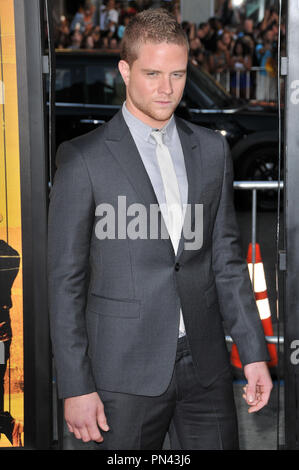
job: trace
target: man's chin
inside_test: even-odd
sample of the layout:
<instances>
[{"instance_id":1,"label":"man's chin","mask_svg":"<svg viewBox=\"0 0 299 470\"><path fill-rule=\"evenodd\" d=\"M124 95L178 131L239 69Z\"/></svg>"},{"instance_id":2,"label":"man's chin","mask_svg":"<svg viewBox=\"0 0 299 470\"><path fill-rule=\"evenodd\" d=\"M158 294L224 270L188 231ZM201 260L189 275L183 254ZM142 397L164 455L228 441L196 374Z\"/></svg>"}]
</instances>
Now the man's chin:
<instances>
[{"instance_id":1,"label":"man's chin","mask_svg":"<svg viewBox=\"0 0 299 470\"><path fill-rule=\"evenodd\" d=\"M169 120L175 110L175 108L171 107L171 108L160 110L154 110L151 114L152 119L163 122Z\"/></svg>"}]
</instances>

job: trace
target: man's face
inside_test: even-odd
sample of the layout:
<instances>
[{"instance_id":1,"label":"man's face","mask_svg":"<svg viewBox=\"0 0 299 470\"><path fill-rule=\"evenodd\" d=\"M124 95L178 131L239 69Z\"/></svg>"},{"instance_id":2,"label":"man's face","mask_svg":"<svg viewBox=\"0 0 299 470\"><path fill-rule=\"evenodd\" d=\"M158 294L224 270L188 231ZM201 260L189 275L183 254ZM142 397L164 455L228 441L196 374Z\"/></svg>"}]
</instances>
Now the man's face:
<instances>
[{"instance_id":1,"label":"man's face","mask_svg":"<svg viewBox=\"0 0 299 470\"><path fill-rule=\"evenodd\" d=\"M130 67L128 63L122 60L119 63L119 69L126 85L126 104L129 111L142 121L151 126L157 128L161 128L169 120L180 101L185 87L188 56L187 47L166 42L158 44L148 43L140 45L137 58Z\"/></svg>"},{"instance_id":2,"label":"man's face","mask_svg":"<svg viewBox=\"0 0 299 470\"><path fill-rule=\"evenodd\" d=\"M244 23L244 28L245 32L251 33L253 30L253 21L250 19L246 19Z\"/></svg>"},{"instance_id":3,"label":"man's face","mask_svg":"<svg viewBox=\"0 0 299 470\"><path fill-rule=\"evenodd\" d=\"M222 40L223 44L226 44L224 45L229 46L231 38L230 39L230 34L228 33L223 33Z\"/></svg>"},{"instance_id":4,"label":"man's face","mask_svg":"<svg viewBox=\"0 0 299 470\"><path fill-rule=\"evenodd\" d=\"M266 42L272 42L274 38L274 34L272 30L268 30L265 35L264 37Z\"/></svg>"},{"instance_id":5,"label":"man's face","mask_svg":"<svg viewBox=\"0 0 299 470\"><path fill-rule=\"evenodd\" d=\"M76 43L81 43L83 37L79 30L76 30L73 35L73 43L78 44Z\"/></svg>"},{"instance_id":6,"label":"man's face","mask_svg":"<svg viewBox=\"0 0 299 470\"><path fill-rule=\"evenodd\" d=\"M190 42L190 49L193 50L198 49L201 45L199 38L198 37L193 39Z\"/></svg>"}]
</instances>

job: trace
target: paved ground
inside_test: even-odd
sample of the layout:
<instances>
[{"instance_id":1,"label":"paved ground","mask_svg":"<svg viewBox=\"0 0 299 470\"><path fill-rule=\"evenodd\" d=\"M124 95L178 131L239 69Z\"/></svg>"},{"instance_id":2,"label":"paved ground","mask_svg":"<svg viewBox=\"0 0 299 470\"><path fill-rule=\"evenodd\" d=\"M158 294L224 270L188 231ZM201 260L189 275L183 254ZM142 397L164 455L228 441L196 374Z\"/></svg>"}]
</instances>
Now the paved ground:
<instances>
[{"instance_id":1,"label":"paved ground","mask_svg":"<svg viewBox=\"0 0 299 470\"><path fill-rule=\"evenodd\" d=\"M244 384L234 383L235 398L237 409L239 428L240 449L244 450L276 450L278 447L277 443L279 438L279 445L281 446L284 442L283 398L284 390L283 384L280 385L280 390L278 391L278 382L276 382L272 391L270 400L267 406L258 412L253 414L248 413L246 404L242 398L242 388ZM278 421L278 394L279 392L279 405L280 403L279 424ZM279 427L279 437L277 434L277 430Z\"/></svg>"}]
</instances>

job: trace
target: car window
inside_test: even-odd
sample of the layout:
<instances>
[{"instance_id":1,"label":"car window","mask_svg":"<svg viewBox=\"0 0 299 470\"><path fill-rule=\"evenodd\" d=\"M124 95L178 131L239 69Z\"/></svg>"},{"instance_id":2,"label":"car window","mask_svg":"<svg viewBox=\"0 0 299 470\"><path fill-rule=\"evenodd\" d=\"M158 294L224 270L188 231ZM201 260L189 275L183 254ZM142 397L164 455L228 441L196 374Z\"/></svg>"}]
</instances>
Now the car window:
<instances>
[{"instance_id":1,"label":"car window","mask_svg":"<svg viewBox=\"0 0 299 470\"><path fill-rule=\"evenodd\" d=\"M198 67L196 67L189 63L188 68L188 83L186 87L186 94L189 95L190 105L194 106L198 101L203 107L210 108L226 108L234 105L234 101L232 97L219 85L215 81L208 73Z\"/></svg>"},{"instance_id":2,"label":"car window","mask_svg":"<svg viewBox=\"0 0 299 470\"><path fill-rule=\"evenodd\" d=\"M200 87L198 87L187 75L186 85L184 90L183 99L186 103L189 108L205 108L209 107L206 97L203 91ZM210 106L213 105L213 101L210 105Z\"/></svg>"},{"instance_id":3,"label":"car window","mask_svg":"<svg viewBox=\"0 0 299 470\"><path fill-rule=\"evenodd\" d=\"M122 104L125 98L125 86L117 67L112 64L103 64L99 65L88 65L86 68L87 104L97 104L120 105Z\"/></svg>"},{"instance_id":4,"label":"car window","mask_svg":"<svg viewBox=\"0 0 299 470\"><path fill-rule=\"evenodd\" d=\"M81 66L77 66L73 65L71 66L63 67L59 66L56 70L56 102L75 103L80 103L84 102L85 98L84 93L84 68ZM49 94L49 77L47 76L46 84L46 88L47 98L48 100Z\"/></svg>"}]
</instances>

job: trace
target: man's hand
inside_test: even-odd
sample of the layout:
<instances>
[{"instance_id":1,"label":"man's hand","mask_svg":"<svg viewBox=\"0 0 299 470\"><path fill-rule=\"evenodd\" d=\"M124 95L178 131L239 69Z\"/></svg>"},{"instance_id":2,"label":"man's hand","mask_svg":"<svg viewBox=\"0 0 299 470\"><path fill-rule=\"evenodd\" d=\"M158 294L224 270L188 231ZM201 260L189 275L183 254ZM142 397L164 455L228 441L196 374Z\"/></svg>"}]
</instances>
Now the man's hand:
<instances>
[{"instance_id":1,"label":"man's hand","mask_svg":"<svg viewBox=\"0 0 299 470\"><path fill-rule=\"evenodd\" d=\"M273 386L270 374L266 362L254 362L244 366L244 373L248 383L243 389L244 391L243 397L247 403L250 407L248 410L249 413L255 412L259 410L265 406L268 402L270 395Z\"/></svg>"},{"instance_id":2,"label":"man's hand","mask_svg":"<svg viewBox=\"0 0 299 470\"><path fill-rule=\"evenodd\" d=\"M109 429L104 411L104 406L99 396L96 392L94 392L89 394L67 398L65 399L64 404L65 418L69 431L73 433L77 439L82 439L83 442L87 442L91 441L101 442L104 440L100 432L99 428L107 432Z\"/></svg>"}]
</instances>

